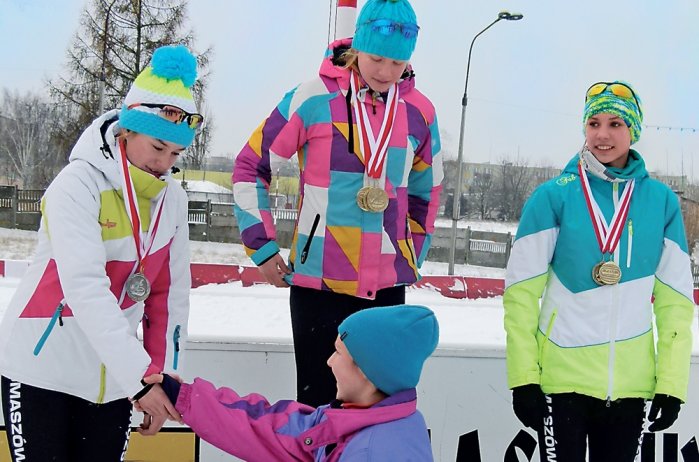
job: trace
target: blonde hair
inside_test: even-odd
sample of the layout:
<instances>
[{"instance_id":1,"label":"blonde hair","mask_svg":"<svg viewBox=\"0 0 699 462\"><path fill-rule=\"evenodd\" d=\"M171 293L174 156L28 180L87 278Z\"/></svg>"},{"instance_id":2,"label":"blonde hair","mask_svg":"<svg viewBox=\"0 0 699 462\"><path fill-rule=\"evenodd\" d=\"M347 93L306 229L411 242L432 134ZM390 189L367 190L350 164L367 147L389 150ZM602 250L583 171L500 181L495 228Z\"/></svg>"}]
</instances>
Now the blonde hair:
<instances>
[{"instance_id":1,"label":"blonde hair","mask_svg":"<svg viewBox=\"0 0 699 462\"><path fill-rule=\"evenodd\" d=\"M339 64L341 67L359 72L358 63L357 65L359 51L353 48L350 48L341 54Z\"/></svg>"}]
</instances>

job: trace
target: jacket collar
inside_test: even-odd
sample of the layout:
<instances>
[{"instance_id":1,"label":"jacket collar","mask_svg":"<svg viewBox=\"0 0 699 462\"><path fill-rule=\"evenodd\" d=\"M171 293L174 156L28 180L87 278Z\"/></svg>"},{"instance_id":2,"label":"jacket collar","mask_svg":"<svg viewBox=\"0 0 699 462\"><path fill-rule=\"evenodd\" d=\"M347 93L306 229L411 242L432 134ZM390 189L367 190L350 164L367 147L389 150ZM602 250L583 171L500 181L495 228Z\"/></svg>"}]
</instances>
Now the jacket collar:
<instances>
[{"instance_id":1,"label":"jacket collar","mask_svg":"<svg viewBox=\"0 0 699 462\"><path fill-rule=\"evenodd\" d=\"M409 416L416 412L417 397L415 388L399 392L366 409L354 409L332 408L328 406L323 407L324 421L298 436L304 443L304 451L311 452L332 443L341 443L348 439L360 430L367 427L404 418Z\"/></svg>"}]
</instances>

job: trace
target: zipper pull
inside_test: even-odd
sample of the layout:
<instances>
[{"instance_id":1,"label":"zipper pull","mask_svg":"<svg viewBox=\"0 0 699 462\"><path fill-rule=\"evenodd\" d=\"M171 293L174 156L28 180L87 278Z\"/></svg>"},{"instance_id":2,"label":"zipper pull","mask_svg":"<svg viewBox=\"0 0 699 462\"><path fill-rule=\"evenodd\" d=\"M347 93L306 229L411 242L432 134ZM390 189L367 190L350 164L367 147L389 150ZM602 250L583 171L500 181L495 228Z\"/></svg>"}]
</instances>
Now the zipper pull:
<instances>
[{"instance_id":1,"label":"zipper pull","mask_svg":"<svg viewBox=\"0 0 699 462\"><path fill-rule=\"evenodd\" d=\"M611 398L612 397L608 396L606 402L606 407L609 408L611 407Z\"/></svg>"},{"instance_id":2,"label":"zipper pull","mask_svg":"<svg viewBox=\"0 0 699 462\"><path fill-rule=\"evenodd\" d=\"M375 116L376 114L376 92L372 91L372 111Z\"/></svg>"},{"instance_id":3,"label":"zipper pull","mask_svg":"<svg viewBox=\"0 0 699 462\"><path fill-rule=\"evenodd\" d=\"M62 313L64 306L62 303L60 303L57 309L59 314L58 321L59 322L59 326L62 327L64 325L62 317Z\"/></svg>"},{"instance_id":4,"label":"zipper pull","mask_svg":"<svg viewBox=\"0 0 699 462\"><path fill-rule=\"evenodd\" d=\"M628 230L629 236L632 236L633 234L632 220L629 220Z\"/></svg>"},{"instance_id":5,"label":"zipper pull","mask_svg":"<svg viewBox=\"0 0 699 462\"><path fill-rule=\"evenodd\" d=\"M180 346L179 342L180 336L180 325L176 326L173 337L174 337L175 349L176 353L180 351Z\"/></svg>"},{"instance_id":6,"label":"zipper pull","mask_svg":"<svg viewBox=\"0 0 699 462\"><path fill-rule=\"evenodd\" d=\"M146 328L150 328L150 324L148 315L144 313L142 319L143 323L144 323Z\"/></svg>"}]
</instances>

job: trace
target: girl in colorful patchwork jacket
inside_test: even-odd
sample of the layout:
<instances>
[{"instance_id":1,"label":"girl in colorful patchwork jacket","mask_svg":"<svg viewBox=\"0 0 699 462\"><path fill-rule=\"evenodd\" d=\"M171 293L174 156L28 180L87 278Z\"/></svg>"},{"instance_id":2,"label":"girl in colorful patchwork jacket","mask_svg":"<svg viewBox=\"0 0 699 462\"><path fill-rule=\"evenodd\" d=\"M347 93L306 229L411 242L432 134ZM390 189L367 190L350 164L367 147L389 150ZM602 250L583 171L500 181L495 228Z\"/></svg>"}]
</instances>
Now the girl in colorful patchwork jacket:
<instances>
[{"instance_id":1,"label":"girl in colorful patchwork jacket","mask_svg":"<svg viewBox=\"0 0 699 462\"><path fill-rule=\"evenodd\" d=\"M513 392L513 410L522 423L538 431L542 460L583 461L589 449L589 461L634 461L643 425L645 400L653 400L649 411L650 431L664 430L674 424L687 391L692 341L690 327L693 317L693 287L686 239L677 195L665 185L649 177L641 154L629 147L639 139L643 117L640 98L628 84L618 82L596 82L586 93L584 120L585 144L560 176L538 187L525 205L508 267L504 297L508 380Z\"/></svg>"},{"instance_id":2,"label":"girl in colorful patchwork jacket","mask_svg":"<svg viewBox=\"0 0 699 462\"><path fill-rule=\"evenodd\" d=\"M361 308L405 303L405 287L419 279L418 269L428 253L443 177L437 121L432 103L415 88L414 76L408 62L416 44L418 28L414 11L407 0L368 0L358 15L354 38L333 42L315 80L300 85L286 95L265 122L260 125L236 159L233 175L236 217L246 251L268 281L278 287L290 286L290 302L297 374L297 400L315 406L329 402L335 392L332 374L322 370L338 325L348 315ZM272 161L290 158L297 153L300 167L298 217L293 235L288 267L280 255L268 198Z\"/></svg>"},{"instance_id":3,"label":"girl in colorful patchwork jacket","mask_svg":"<svg viewBox=\"0 0 699 462\"><path fill-rule=\"evenodd\" d=\"M416 410L416 389L424 361L431 355L438 343L439 327L433 312L424 306L401 305L366 309L349 316L338 328L334 352L327 361L336 380L336 401L316 409L294 401L281 401L271 406L262 395L254 394L242 397L229 388L216 389L211 383L197 377L193 384L182 383L167 375L152 376L146 379L150 383L160 383L182 416L183 421L205 440L219 448L248 462L303 461L329 462L376 461L427 462L433 460L426 424L420 412Z\"/></svg>"},{"instance_id":4,"label":"girl in colorful patchwork jacket","mask_svg":"<svg viewBox=\"0 0 699 462\"><path fill-rule=\"evenodd\" d=\"M119 110L113 110L96 119L82 135L72 151L69 164L56 176L41 201L42 218L36 255L8 307L0 327L0 366L4 420L13 460L54 461L120 461L124 456L129 435L132 406L130 399L139 399L140 407L148 411L141 431L149 435L158 431L167 417L180 418L160 387L142 383L142 378L164 371L175 371L180 368L179 345L186 338L190 283L187 196L179 184L168 175L181 151L192 142L197 127L201 122L190 89L196 77L196 60L183 45L156 49L150 66L137 77ZM137 328L142 319L143 343L137 338Z\"/></svg>"}]
</instances>

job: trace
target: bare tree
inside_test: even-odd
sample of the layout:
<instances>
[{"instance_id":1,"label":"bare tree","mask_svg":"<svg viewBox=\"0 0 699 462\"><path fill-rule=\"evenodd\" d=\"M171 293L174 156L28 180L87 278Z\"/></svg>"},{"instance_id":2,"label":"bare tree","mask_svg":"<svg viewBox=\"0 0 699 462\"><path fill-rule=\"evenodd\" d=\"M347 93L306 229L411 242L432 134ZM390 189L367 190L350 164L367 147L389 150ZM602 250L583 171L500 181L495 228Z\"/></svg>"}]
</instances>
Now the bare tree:
<instances>
[{"instance_id":1,"label":"bare tree","mask_svg":"<svg viewBox=\"0 0 699 462\"><path fill-rule=\"evenodd\" d=\"M0 105L0 111L2 122L0 126L0 152L6 172L16 174L24 188L36 188L45 186L46 169L51 170L55 163L56 153L51 141L51 127L55 120L56 109L48 102L36 94L29 93L22 95L3 89Z\"/></svg>"},{"instance_id":2,"label":"bare tree","mask_svg":"<svg viewBox=\"0 0 699 462\"><path fill-rule=\"evenodd\" d=\"M494 209L494 203L492 195L494 187L493 176L491 173L477 172L474 176L470 189L472 200L471 199L472 204L471 209L476 211L479 219L484 220L490 218L491 214Z\"/></svg>"},{"instance_id":3,"label":"bare tree","mask_svg":"<svg viewBox=\"0 0 699 462\"><path fill-rule=\"evenodd\" d=\"M64 118L56 133L59 149L69 151L81 132L98 114L100 105L101 85L104 85L104 109L118 108L135 78L148 64L154 50L161 46L171 44L183 44L192 49L195 38L193 32L185 30L187 19L187 0L91 0L83 12L79 28L67 53L66 73L49 81L49 90L55 103L66 107L68 116ZM208 74L208 67L211 48L197 55L200 76L193 91L203 96ZM208 143L203 146L208 149Z\"/></svg>"},{"instance_id":4,"label":"bare tree","mask_svg":"<svg viewBox=\"0 0 699 462\"><path fill-rule=\"evenodd\" d=\"M499 212L499 218L506 221L513 221L518 220L521 214L522 207L528 196L531 190L532 178L532 170L525 159L518 157L512 160L506 158L502 158L499 163L498 176L494 193L497 203L497 208Z\"/></svg>"}]
</instances>

